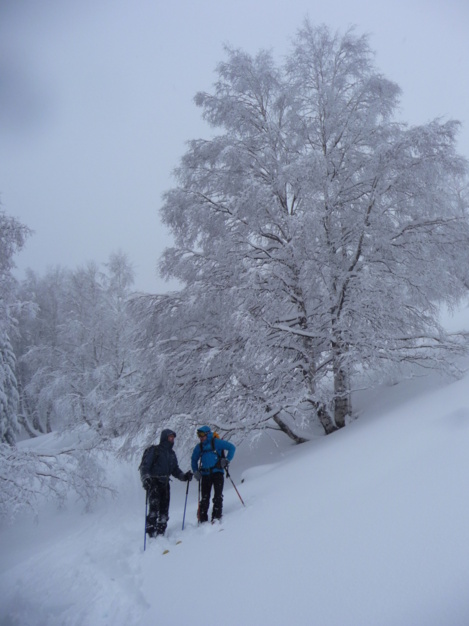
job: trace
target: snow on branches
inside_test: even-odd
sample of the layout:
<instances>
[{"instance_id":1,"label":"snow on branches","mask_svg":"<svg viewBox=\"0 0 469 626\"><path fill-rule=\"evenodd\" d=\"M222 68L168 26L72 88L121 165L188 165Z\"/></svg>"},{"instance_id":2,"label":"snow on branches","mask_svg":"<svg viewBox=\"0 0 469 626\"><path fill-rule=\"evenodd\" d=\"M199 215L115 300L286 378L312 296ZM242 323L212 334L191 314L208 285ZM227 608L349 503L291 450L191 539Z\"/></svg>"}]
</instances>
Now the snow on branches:
<instances>
[{"instance_id":1,"label":"snow on branches","mask_svg":"<svg viewBox=\"0 0 469 626\"><path fill-rule=\"evenodd\" d=\"M440 303L454 304L467 292L469 232L467 209L467 163L455 151L458 122L436 120L425 125L410 128L394 119L401 89L376 71L367 37L357 37L352 30L342 36L304 22L285 65L277 66L268 51L254 56L228 48L212 93L197 94L196 101L205 119L220 132L210 140L192 140L176 172L178 185L166 194L161 216L174 236L175 245L166 251L161 264L164 273L181 281L186 288L158 307L162 318L146 317L156 337L148 360L162 376L158 378L158 404L179 413L209 417L222 423L228 431L277 426L298 442L304 430L318 425L327 433L343 426L353 416L352 393L370 370L374 378L397 366L446 368L468 347L464 336L449 337L437 321Z\"/></svg>"}]
</instances>

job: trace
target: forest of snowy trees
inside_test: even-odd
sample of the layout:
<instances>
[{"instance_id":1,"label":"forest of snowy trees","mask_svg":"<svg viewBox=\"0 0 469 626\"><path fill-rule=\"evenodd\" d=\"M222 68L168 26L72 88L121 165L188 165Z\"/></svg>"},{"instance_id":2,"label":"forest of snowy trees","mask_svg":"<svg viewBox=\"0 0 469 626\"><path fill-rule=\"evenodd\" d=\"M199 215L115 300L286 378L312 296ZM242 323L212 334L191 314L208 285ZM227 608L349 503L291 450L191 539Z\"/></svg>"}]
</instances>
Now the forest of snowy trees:
<instances>
[{"instance_id":1,"label":"forest of snowy trees","mask_svg":"<svg viewBox=\"0 0 469 626\"><path fill-rule=\"evenodd\" d=\"M276 428L298 444L316 434L331 434L354 418L353 391L429 368L457 374L457 357L468 349L467 337L447 334L438 322L441 304L454 306L468 293L469 277L468 165L455 149L458 122L437 120L415 128L395 121L400 89L377 71L367 39L351 31L341 36L305 21L284 64L278 65L266 51L253 57L240 50L227 49L212 93L198 93L195 100L213 131L210 139L191 140L177 170L177 186L165 194L160 216L174 236L175 246L166 250L160 265L162 274L182 283L179 291L162 295L134 294L132 265L123 253L114 253L103 268L93 264L73 270L58 267L39 277L32 269L21 282L13 279L14 257L27 242L29 228L0 211L0 515L12 517L41 492L63 497L72 488L89 503L104 484L96 451L131 455L167 425L177 430L180 444L192 439L195 425L207 422L234 440L254 437L265 428ZM53 454L33 453L15 442L47 433L74 434Z\"/></svg>"}]
</instances>

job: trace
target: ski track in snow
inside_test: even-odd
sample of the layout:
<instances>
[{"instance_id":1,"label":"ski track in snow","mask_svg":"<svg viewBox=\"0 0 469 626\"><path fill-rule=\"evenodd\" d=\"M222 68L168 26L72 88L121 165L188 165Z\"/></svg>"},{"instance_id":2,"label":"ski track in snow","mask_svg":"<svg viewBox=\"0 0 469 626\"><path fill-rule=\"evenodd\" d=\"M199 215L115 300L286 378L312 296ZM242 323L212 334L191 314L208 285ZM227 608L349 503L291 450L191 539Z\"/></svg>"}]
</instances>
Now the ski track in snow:
<instances>
[{"instance_id":1,"label":"ski track in snow","mask_svg":"<svg viewBox=\"0 0 469 626\"><path fill-rule=\"evenodd\" d=\"M149 607L142 592L142 574L135 530L126 523L119 529L119 536L109 530L113 525L112 516L102 515L97 519L93 516L82 516L80 527L59 538L54 545L50 544L11 568L1 578L2 595L6 596L0 613L3 617L2 626L62 626L122 624L137 624Z\"/></svg>"},{"instance_id":2,"label":"ski track in snow","mask_svg":"<svg viewBox=\"0 0 469 626\"><path fill-rule=\"evenodd\" d=\"M183 552L193 539L197 544L226 529L223 525L207 523L200 526L187 513L184 532L178 519L182 517L182 498L185 494L173 494L167 536L147 540L144 553L143 491L138 481L131 481L135 491L117 504L111 502L110 509L88 514L61 512L57 517L51 514L37 526L32 522L24 522L4 531L0 536L0 551L8 556L0 571L0 626L137 626L156 623L151 608L160 602L159 577L155 578L155 569L165 568L169 573L177 561L176 570L172 575L184 580ZM191 514L193 518L196 510L196 488L192 488ZM231 508L225 495L225 511L228 516ZM13 543L19 547L13 552L7 547ZM49 532L43 526L51 523ZM135 473L133 466L129 471Z\"/></svg>"}]
</instances>

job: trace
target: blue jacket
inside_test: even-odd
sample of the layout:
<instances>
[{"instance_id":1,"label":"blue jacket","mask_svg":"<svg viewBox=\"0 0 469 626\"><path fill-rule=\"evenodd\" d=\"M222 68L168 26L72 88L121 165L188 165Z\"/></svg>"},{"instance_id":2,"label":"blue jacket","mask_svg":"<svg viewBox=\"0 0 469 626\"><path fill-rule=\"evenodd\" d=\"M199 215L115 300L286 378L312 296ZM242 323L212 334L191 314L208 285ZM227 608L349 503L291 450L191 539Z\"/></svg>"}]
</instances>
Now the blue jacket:
<instances>
[{"instance_id":1,"label":"blue jacket","mask_svg":"<svg viewBox=\"0 0 469 626\"><path fill-rule=\"evenodd\" d=\"M234 457L236 448L233 443L217 438L213 438L213 433L209 431L204 442L196 445L193 451L191 459L192 472L199 471L203 475L207 475L213 472L225 472L222 468L216 466L220 460L223 449L228 453L226 457L229 463ZM200 470L198 465L200 459Z\"/></svg>"}]
</instances>

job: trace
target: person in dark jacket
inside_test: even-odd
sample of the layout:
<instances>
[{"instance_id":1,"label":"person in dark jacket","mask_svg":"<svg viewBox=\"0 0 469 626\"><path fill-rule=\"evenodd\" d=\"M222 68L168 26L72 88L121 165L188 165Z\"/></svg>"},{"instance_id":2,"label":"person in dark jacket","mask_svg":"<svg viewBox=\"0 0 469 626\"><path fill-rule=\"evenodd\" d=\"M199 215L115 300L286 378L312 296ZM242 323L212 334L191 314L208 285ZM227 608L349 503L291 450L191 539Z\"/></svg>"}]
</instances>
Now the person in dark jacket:
<instances>
[{"instance_id":1,"label":"person in dark jacket","mask_svg":"<svg viewBox=\"0 0 469 626\"><path fill-rule=\"evenodd\" d=\"M223 505L224 472L235 455L236 447L231 443L215 436L208 426L201 426L197 431L200 443L195 446L191 459L192 470L197 480L201 482L201 496L198 514L199 522L207 522L212 486L214 491L212 514L212 521L221 519L222 515ZM223 451L227 452L226 459Z\"/></svg>"},{"instance_id":2,"label":"person in dark jacket","mask_svg":"<svg viewBox=\"0 0 469 626\"><path fill-rule=\"evenodd\" d=\"M170 475L182 481L190 481L193 475L191 471L183 472L179 467L176 455L173 449L176 433L168 428L161 432L159 445L150 447L145 450L140 467L140 473L143 487L147 492L149 510L146 521L146 531L150 538L164 534L169 517L170 491Z\"/></svg>"}]
</instances>

